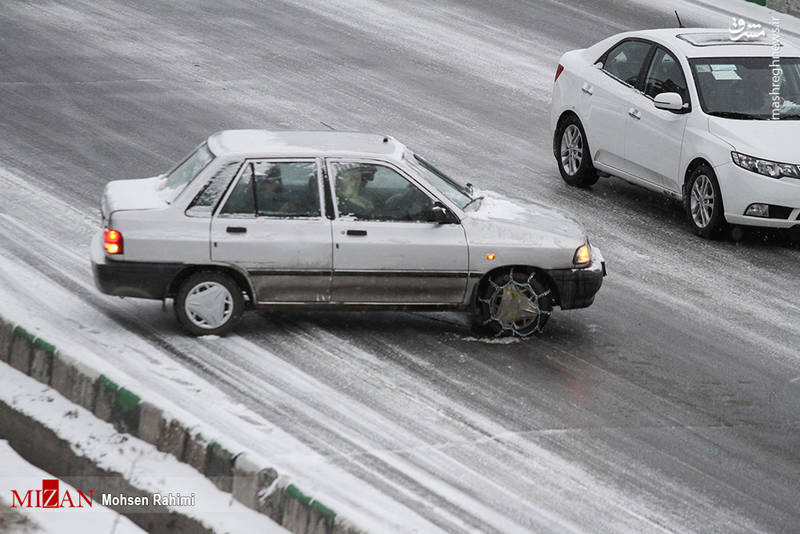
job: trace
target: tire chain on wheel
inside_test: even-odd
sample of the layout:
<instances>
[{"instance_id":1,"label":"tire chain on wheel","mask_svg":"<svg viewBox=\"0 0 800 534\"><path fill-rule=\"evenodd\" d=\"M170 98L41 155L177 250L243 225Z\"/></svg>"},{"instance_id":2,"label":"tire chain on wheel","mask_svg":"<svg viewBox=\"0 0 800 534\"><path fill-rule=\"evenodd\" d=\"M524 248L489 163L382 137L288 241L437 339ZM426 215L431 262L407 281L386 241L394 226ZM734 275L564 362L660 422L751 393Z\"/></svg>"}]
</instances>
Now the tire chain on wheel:
<instances>
[{"instance_id":1,"label":"tire chain on wheel","mask_svg":"<svg viewBox=\"0 0 800 534\"><path fill-rule=\"evenodd\" d=\"M533 334L542 332L542 316L549 317L553 311L543 310L539 305L540 299L550 294L550 288L538 294L531 283L536 273L532 272L528 277L526 282L522 283L514 279L514 272L513 268L509 270L508 279L504 284L498 284L491 278L488 279L489 284L495 289L490 297L485 299L479 297L478 301L487 305L490 317L483 322L483 326L495 322L499 325L499 330L494 337L500 337L505 331L511 331L512 336L526 337ZM527 287L535 299L535 303L539 312L537 316L535 328L527 333L520 333L513 327L506 327L494 314L491 307L491 303L492 297L509 284L513 284L522 287Z\"/></svg>"}]
</instances>

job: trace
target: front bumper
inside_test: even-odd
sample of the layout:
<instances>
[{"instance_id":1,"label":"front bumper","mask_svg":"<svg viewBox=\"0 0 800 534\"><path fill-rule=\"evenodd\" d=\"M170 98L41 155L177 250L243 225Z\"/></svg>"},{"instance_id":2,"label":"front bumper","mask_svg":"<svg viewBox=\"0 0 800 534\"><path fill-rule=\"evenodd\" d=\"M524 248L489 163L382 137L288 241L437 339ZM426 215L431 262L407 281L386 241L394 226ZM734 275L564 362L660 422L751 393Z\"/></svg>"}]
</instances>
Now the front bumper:
<instances>
[{"instance_id":1,"label":"front bumper","mask_svg":"<svg viewBox=\"0 0 800 534\"><path fill-rule=\"evenodd\" d=\"M800 179L786 177L778 179L768 177L744 169L730 162L719 166L715 168L722 195L726 221L733 224L777 228L789 228L800 225ZM760 203L790 208L788 218L764 218L743 215L749 204Z\"/></svg>"},{"instance_id":2,"label":"front bumper","mask_svg":"<svg viewBox=\"0 0 800 534\"><path fill-rule=\"evenodd\" d=\"M546 271L557 287L559 304L562 309L571 309L589 307L593 302L596 294L600 288L604 277L607 273L605 261L599 249L592 247L592 262L588 267L568 269L558 269Z\"/></svg>"},{"instance_id":3,"label":"front bumper","mask_svg":"<svg viewBox=\"0 0 800 534\"><path fill-rule=\"evenodd\" d=\"M143 298L160 300L168 296L169 288L176 276L186 266L182 264L117 261L108 259L103 248L103 237L102 232L93 238L91 246L92 266L94 281L97 288L103 293L114 296Z\"/></svg>"}]
</instances>

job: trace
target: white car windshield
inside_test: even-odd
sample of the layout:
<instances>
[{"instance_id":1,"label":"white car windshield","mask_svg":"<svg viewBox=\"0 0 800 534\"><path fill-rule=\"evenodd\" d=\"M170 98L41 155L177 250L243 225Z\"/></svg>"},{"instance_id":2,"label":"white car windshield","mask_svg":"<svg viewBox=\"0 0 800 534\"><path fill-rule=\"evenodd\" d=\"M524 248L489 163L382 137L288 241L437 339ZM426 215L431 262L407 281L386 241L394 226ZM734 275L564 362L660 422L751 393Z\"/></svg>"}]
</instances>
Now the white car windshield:
<instances>
[{"instance_id":1,"label":"white car windshield","mask_svg":"<svg viewBox=\"0 0 800 534\"><path fill-rule=\"evenodd\" d=\"M210 151L204 142L191 154L159 181L157 188L158 193L161 198L168 203L171 203L190 182L214 159L214 155Z\"/></svg>"},{"instance_id":2,"label":"white car windshield","mask_svg":"<svg viewBox=\"0 0 800 534\"><path fill-rule=\"evenodd\" d=\"M473 198L468 187L460 184L437 169L421 157L408 151L403 157L409 166L430 184L451 201L462 209L472 202Z\"/></svg>"},{"instance_id":3,"label":"white car windshield","mask_svg":"<svg viewBox=\"0 0 800 534\"><path fill-rule=\"evenodd\" d=\"M698 58L690 60L691 67L699 95L702 108L707 114L726 118L748 120L800 120L800 58L782 58L775 60L770 57L726 57L724 58Z\"/></svg>"}]
</instances>

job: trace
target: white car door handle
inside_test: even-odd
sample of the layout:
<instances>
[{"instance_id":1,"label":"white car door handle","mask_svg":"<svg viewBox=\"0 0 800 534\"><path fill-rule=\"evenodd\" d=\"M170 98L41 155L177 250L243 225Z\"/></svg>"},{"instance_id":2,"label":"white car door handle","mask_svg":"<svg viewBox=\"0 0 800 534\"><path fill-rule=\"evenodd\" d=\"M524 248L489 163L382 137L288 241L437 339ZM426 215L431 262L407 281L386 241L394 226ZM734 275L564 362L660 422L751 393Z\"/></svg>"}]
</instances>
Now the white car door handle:
<instances>
[{"instance_id":1,"label":"white car door handle","mask_svg":"<svg viewBox=\"0 0 800 534\"><path fill-rule=\"evenodd\" d=\"M585 93L589 95L593 95L593 87L589 84L588 83L584 83L581 88L581 90Z\"/></svg>"},{"instance_id":2,"label":"white car door handle","mask_svg":"<svg viewBox=\"0 0 800 534\"><path fill-rule=\"evenodd\" d=\"M628 112L629 115L635 119L640 120L641 118L641 112L638 110L634 108L630 108Z\"/></svg>"}]
</instances>

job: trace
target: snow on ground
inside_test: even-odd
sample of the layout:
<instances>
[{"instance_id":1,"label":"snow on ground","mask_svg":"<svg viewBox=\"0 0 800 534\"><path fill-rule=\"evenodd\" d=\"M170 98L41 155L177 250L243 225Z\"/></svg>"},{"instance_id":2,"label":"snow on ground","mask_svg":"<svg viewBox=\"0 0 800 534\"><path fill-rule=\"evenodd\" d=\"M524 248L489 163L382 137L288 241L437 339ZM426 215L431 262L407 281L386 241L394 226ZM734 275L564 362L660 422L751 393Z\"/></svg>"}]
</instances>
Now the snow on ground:
<instances>
[{"instance_id":1,"label":"snow on ground","mask_svg":"<svg viewBox=\"0 0 800 534\"><path fill-rule=\"evenodd\" d=\"M268 349L236 335L196 342L179 333L171 342L188 347L185 355L230 377L239 392L283 406L292 406L315 428L325 428L344 439L359 452L348 460L361 463L365 476L359 479L337 467L337 456L326 458L178 364L150 340L148 332L135 333L119 327L112 314L97 305L98 298L90 280L86 253L81 251L75 236L91 236L95 223L47 193L27 186L22 179L0 169L3 195L27 197L27 203L41 206L61 222L56 232L69 232L72 237L62 243L48 237L49 231L29 232L23 209L15 211L16 202L8 202L1 237L20 249L29 248L48 252L37 255L37 261L52 265L65 280L60 284L12 257L0 257L0 314L17 319L21 324L201 431L236 452L243 448L297 481L298 487L370 532L440 532L440 528L417 513L415 509L434 506L436 516L464 531L481 531L459 516L461 508L502 532L516 532L526 516L564 532L582 532L581 521L552 512L550 503L558 494L574 499L592 494L591 507L615 511L615 532L660 532L647 503L635 496L624 495L575 464L464 406L450 406L458 415L430 413L429 403L441 407L450 404L444 394L430 389L403 409L415 415L424 433L436 432L438 446L410 433L379 406L371 406L321 382ZM296 349L316 353L341 366L364 365L382 367L358 379L379 381L388 393L411 379L397 375L373 355L320 328L298 333ZM472 446L474 439L512 443L520 452L502 468L514 470L515 461L525 461L527 474L517 482L527 489L505 488L471 465L475 452L458 459L449 451ZM98 297L107 307L132 321L136 314L156 314L160 304ZM404 477L409 477L437 500L427 502L405 488ZM255 362L269 370L271 384L251 374L249 367ZM475 495L473 488L489 487L499 502L488 502ZM536 479L550 480L558 472L559 488L531 486ZM480 465L498 463L491 449L481 454ZM404 352L404 358L426 365L418 355ZM403 476L395 479L381 474L386 468ZM470 429L478 428L489 437L476 437ZM386 487L404 498L389 498ZM447 472L458 473L457 479L442 476ZM376 461L383 465L379 471L370 466ZM382 437L379 443L366 436ZM87 434L82 428L74 438Z\"/></svg>"},{"instance_id":2,"label":"snow on ground","mask_svg":"<svg viewBox=\"0 0 800 534\"><path fill-rule=\"evenodd\" d=\"M418 316L369 316L369 328L354 328L321 318L250 317L243 323L241 336L193 341L174 331L174 319L162 320L158 304L105 298L92 289L85 246L96 227L97 203L86 195L70 206L32 186L37 177L2 174L0 242L5 258L0 264L0 312L18 315L56 342L82 349L81 356L146 397L169 397L176 413L200 428L229 436L297 478L300 488L375 531L499 530L616 531L700 530L711 523L720 531L751 531L780 515L796 481L783 481L780 473L794 473L793 456L743 433L769 434L752 419L770 417L755 389L782 394L780 379L748 388L735 381L772 378L776 360L798 370L796 285L785 266L796 264L796 251L766 245L774 270L755 259L758 247L698 241L662 213L647 212L657 203L615 180L603 180L591 193L565 188L554 170L545 111L557 59L562 52L600 38L589 25L612 31L635 29L642 20L673 25L672 3L637 1L615 10L621 19L561 2L542 2L507 25L468 4L430 5L419 11L389 3L309 2L307 12L280 5L296 28L233 32L235 44L204 40L192 21L174 32L133 8L55 6L55 19L101 29L81 32L81 47L113 53L101 65L119 65L151 78L141 101L133 85L123 94L99 91L89 105L80 99L90 86L57 94L58 110L45 107L32 86L16 117L6 118L30 145L55 147L77 182L137 176L146 160L167 164L166 155L221 124L235 126L254 122L289 127L319 127L318 117L339 125L387 131L425 151L481 186L567 208L585 222L609 261L609 276L593 308L554 316L550 338L504 346L435 335ZM767 11L745 2L717 2L728 14L684 1L675 5L682 16L726 28L733 13L764 21ZM243 34L269 37L271 68L264 78L250 70L263 59L240 46ZM669 340L658 330L674 333L679 353L669 354ZM463 524L476 500L493 512L480 508ZM34 150L25 146L17 160L29 159ZM157 37L138 42L150 26ZM755 528L746 513L762 514ZM8 135L0 145L13 145L18 136ZM313 35L291 34L307 25ZM653 5L669 7L654 16Z\"/></svg>"},{"instance_id":3,"label":"snow on ground","mask_svg":"<svg viewBox=\"0 0 800 534\"><path fill-rule=\"evenodd\" d=\"M159 451L152 445L132 436L119 434L110 423L99 420L90 412L70 402L54 390L3 364L0 370L0 400L45 425L71 444L73 450L89 458L100 468L122 473L132 485L148 493L195 495L195 506L173 507L176 511L193 518L221 533L235 533L248 534L256 531L268 534L284 533L288 532L266 516L249 509L218 488L191 467L178 461L170 455ZM5 497L11 496L11 489L35 489L41 487L41 478L53 478L37 469L23 463L5 442L0 448L0 489ZM62 527L58 532L78 532L79 523L87 524L86 510L63 510L63 515L53 518L48 515L52 510L38 510L32 518L49 527L64 523L66 530ZM116 522L116 514L100 506L92 505L100 511L96 520L111 526ZM132 532L137 530L119 530L132 524L126 520L121 520L117 532ZM94 501L101 501L101 494L95 494ZM77 488L85 492L89 488Z\"/></svg>"},{"instance_id":4,"label":"snow on ground","mask_svg":"<svg viewBox=\"0 0 800 534\"><path fill-rule=\"evenodd\" d=\"M140 334L120 328L113 318L99 310L75 292L29 268L10 256L0 256L0 314L13 320L123 386L160 407L195 430L236 452L245 449L264 465L273 467L290 476L300 489L369 531L378 532L387 528L399 532L437 532L437 528L422 519L419 515L378 492L366 483L339 469L293 437L236 401L186 368L175 363L171 356ZM79 252L81 236L86 240L97 228L93 220L43 191L37 191L20 178L0 168L0 184L5 180L6 211L26 213L25 205L37 205L56 215L61 224L54 231L67 233L72 246L29 230L28 224L7 213L0 213L3 224L0 234L28 248L46 247L61 258L55 261L43 255L40 260L58 267L73 266L69 283L85 293L97 294L92 283L87 254ZM158 309L159 304L113 299L127 313ZM213 344L230 342L206 335L200 342ZM304 378L296 370L286 369L300 381ZM242 355L260 351L248 345Z\"/></svg>"},{"instance_id":5,"label":"snow on ground","mask_svg":"<svg viewBox=\"0 0 800 534\"><path fill-rule=\"evenodd\" d=\"M50 474L30 464L24 459L4 440L0 440L0 507L0 531L9 534L73 534L92 533L141 534L145 532L127 518L116 512L103 506L96 499L92 505L91 510L65 507L52 509L11 507L13 489L24 499L26 490L41 488L41 480L55 478ZM72 496L77 495L76 488L60 480L59 487L60 492L68 491ZM91 529L86 525L91 523Z\"/></svg>"}]
</instances>

